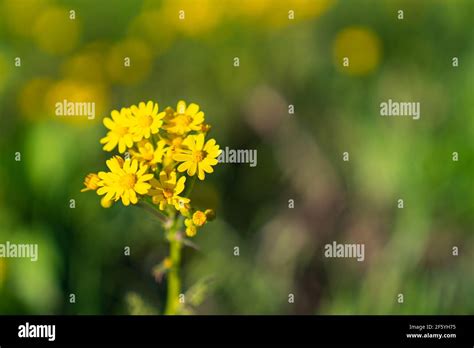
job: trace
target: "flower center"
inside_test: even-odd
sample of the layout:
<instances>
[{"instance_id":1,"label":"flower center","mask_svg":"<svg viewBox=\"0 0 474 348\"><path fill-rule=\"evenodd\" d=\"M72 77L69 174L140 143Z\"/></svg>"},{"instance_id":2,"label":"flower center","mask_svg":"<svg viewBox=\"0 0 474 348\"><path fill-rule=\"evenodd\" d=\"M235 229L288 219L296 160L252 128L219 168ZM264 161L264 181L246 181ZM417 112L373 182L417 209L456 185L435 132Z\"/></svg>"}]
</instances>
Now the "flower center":
<instances>
[{"instance_id":1,"label":"flower center","mask_svg":"<svg viewBox=\"0 0 474 348\"><path fill-rule=\"evenodd\" d=\"M164 197L168 199L169 198L173 197L173 190L168 189L164 189L166 190L163 190L163 193Z\"/></svg>"},{"instance_id":2,"label":"flower center","mask_svg":"<svg viewBox=\"0 0 474 348\"><path fill-rule=\"evenodd\" d=\"M138 118L137 122L140 127L145 128L151 126L153 122L153 117L150 115L142 115Z\"/></svg>"},{"instance_id":3,"label":"flower center","mask_svg":"<svg viewBox=\"0 0 474 348\"><path fill-rule=\"evenodd\" d=\"M133 174L124 174L119 180L119 184L122 188L127 189L131 189L135 186L136 180L136 176Z\"/></svg>"},{"instance_id":4,"label":"flower center","mask_svg":"<svg viewBox=\"0 0 474 348\"><path fill-rule=\"evenodd\" d=\"M195 162L200 162L206 158L207 154L207 152L200 150L202 151L194 151L193 154Z\"/></svg>"},{"instance_id":5,"label":"flower center","mask_svg":"<svg viewBox=\"0 0 474 348\"><path fill-rule=\"evenodd\" d=\"M128 129L127 127L117 126L116 126L114 130L119 136L123 136L127 134L128 133Z\"/></svg>"},{"instance_id":6,"label":"flower center","mask_svg":"<svg viewBox=\"0 0 474 348\"><path fill-rule=\"evenodd\" d=\"M177 126L182 127L186 127L190 125L192 123L193 119L191 116L184 114L180 114L175 118L174 122Z\"/></svg>"}]
</instances>

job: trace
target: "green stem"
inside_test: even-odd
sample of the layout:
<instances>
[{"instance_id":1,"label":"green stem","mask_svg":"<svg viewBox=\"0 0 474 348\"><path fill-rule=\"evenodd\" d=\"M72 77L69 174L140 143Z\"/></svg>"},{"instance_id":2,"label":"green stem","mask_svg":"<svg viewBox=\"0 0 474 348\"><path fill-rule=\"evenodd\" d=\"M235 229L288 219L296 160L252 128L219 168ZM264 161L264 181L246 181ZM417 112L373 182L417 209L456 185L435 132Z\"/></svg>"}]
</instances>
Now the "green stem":
<instances>
[{"instance_id":1,"label":"green stem","mask_svg":"<svg viewBox=\"0 0 474 348\"><path fill-rule=\"evenodd\" d=\"M137 205L143 208L152 214L160 220L161 222L166 223L167 221L167 217L159 211L156 209L149 203L145 201L140 201Z\"/></svg>"},{"instance_id":2,"label":"green stem","mask_svg":"<svg viewBox=\"0 0 474 348\"><path fill-rule=\"evenodd\" d=\"M188 183L189 183L186 188L184 192L184 197L189 197L190 194L194 186L196 180L197 174L196 172L196 175L192 176L192 177L187 179Z\"/></svg>"},{"instance_id":3,"label":"green stem","mask_svg":"<svg viewBox=\"0 0 474 348\"><path fill-rule=\"evenodd\" d=\"M172 315L177 314L179 306L179 298L181 291L181 284L179 272L181 257L181 252L182 246L181 241L176 238L176 225L179 219L176 219L174 224L170 229L169 233L170 249L170 253L171 267L166 275L168 276L167 283L167 301L165 311L165 315Z\"/></svg>"}]
</instances>

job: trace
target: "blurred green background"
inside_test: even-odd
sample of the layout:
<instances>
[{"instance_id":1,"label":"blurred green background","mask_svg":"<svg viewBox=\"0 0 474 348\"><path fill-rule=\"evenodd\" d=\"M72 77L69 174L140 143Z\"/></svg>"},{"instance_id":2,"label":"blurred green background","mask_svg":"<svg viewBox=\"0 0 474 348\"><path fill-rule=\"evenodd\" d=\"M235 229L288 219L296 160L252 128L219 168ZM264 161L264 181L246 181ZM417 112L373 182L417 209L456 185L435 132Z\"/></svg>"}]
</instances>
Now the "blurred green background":
<instances>
[{"instance_id":1,"label":"blurred green background","mask_svg":"<svg viewBox=\"0 0 474 348\"><path fill-rule=\"evenodd\" d=\"M80 192L85 174L104 169L107 156L98 142L106 131L100 121L114 109L151 99L160 103L160 109L181 99L199 104L213 127L211 133L222 147L258 149L258 164L254 169L245 164L220 164L204 183L196 185L192 198L201 208L215 207L219 219L209 224L194 239L200 250L185 248L183 273L185 290L193 289L188 311L203 314L474 314L474 182L474 38L473 34L474 2L469 0L433 1L228 0L120 1L0 0L0 241L39 243L39 261L0 258L0 314L133 314L162 312L165 299L165 281L157 282L151 271L168 253L160 225L139 208L116 205L110 209L101 208L97 194ZM378 104L389 99L421 102L421 119L381 118ZM64 99L96 102L96 119L55 117L53 104ZM325 243L365 243L365 261L324 258ZM341 58L350 57L351 66L343 68ZM131 67L123 68L123 57L131 58ZM459 57L459 67L452 67L452 57ZM131 246L131 256L124 256L124 246ZM452 152L459 152L459 162L452 161ZM404 209L396 208L399 198L404 199ZM69 303L69 294L76 294L76 304ZM347 163L341 159L345 151L351 155ZM396 302L399 293L404 294L404 304ZM459 247L459 256L452 256L453 246ZM399 9L404 11L404 20L397 19ZM288 303L288 294L294 294L295 303ZM289 104L294 105L295 114L288 114ZM240 247L240 256L234 256L234 246ZM21 67L15 66L15 57L21 58ZM15 152L21 152L21 161L15 161ZM234 67L234 58L239 57L240 67ZM288 199L294 199L294 209L289 208ZM77 207L70 209L70 200L74 199Z\"/></svg>"}]
</instances>

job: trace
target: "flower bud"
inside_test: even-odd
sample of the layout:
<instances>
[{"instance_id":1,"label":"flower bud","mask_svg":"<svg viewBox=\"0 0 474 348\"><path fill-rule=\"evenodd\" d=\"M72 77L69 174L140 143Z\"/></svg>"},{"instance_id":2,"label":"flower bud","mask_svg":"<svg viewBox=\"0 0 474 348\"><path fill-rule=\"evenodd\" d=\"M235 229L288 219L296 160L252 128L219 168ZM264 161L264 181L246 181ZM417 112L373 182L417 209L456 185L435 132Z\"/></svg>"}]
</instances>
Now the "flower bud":
<instances>
[{"instance_id":1,"label":"flower bud","mask_svg":"<svg viewBox=\"0 0 474 348\"><path fill-rule=\"evenodd\" d=\"M206 209L205 212L206 217L208 221L213 221L216 217L215 211L212 209Z\"/></svg>"}]
</instances>

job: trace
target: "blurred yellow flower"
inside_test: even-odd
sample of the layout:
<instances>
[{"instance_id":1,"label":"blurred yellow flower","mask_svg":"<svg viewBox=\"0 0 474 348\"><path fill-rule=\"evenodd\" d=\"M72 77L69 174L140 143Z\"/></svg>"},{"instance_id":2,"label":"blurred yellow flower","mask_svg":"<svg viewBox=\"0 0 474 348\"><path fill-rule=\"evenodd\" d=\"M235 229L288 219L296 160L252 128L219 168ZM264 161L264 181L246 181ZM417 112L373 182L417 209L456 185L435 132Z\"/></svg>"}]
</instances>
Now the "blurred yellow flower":
<instances>
[{"instance_id":1,"label":"blurred yellow flower","mask_svg":"<svg viewBox=\"0 0 474 348\"><path fill-rule=\"evenodd\" d=\"M183 144L187 148L181 149L179 153L174 155L173 158L175 161L182 162L178 167L178 171L182 172L187 171L188 176L194 176L197 172L199 180L204 180L205 174L214 172L212 166L216 165L218 162L217 158L221 152L214 139L210 139L204 145L205 137L203 133L196 135L190 135L184 140Z\"/></svg>"},{"instance_id":2,"label":"blurred yellow flower","mask_svg":"<svg viewBox=\"0 0 474 348\"><path fill-rule=\"evenodd\" d=\"M19 35L27 37L31 35L33 29L31 24L46 7L50 6L51 0L28 0L14 1L4 0L0 7L1 16L10 32Z\"/></svg>"},{"instance_id":3,"label":"blurred yellow flower","mask_svg":"<svg viewBox=\"0 0 474 348\"><path fill-rule=\"evenodd\" d=\"M28 119L35 120L47 117L48 111L46 108L45 91L48 91L53 83L52 79L45 77L37 77L30 80L22 87L18 96L18 101L20 109L23 115ZM51 111L52 107L53 103L51 103Z\"/></svg>"},{"instance_id":4,"label":"blurred yellow flower","mask_svg":"<svg viewBox=\"0 0 474 348\"><path fill-rule=\"evenodd\" d=\"M124 162L121 157L116 156L106 161L107 166L110 170L110 172L99 172L98 176L101 179L97 185L101 187L96 191L100 195L105 195L104 200L109 201L113 200L117 201L121 199L123 204L127 207L130 203L135 204L138 202L137 194L143 195L147 194L151 186L148 182L153 178L153 174L146 174L149 167L143 164L139 164L137 160L126 159Z\"/></svg>"},{"instance_id":5,"label":"blurred yellow flower","mask_svg":"<svg viewBox=\"0 0 474 348\"><path fill-rule=\"evenodd\" d=\"M334 57L334 63L339 71L352 75L365 75L373 71L379 64L381 53L381 45L378 37L372 30L362 27L350 27L341 31L337 36L335 40L333 49Z\"/></svg>"},{"instance_id":6,"label":"blurred yellow flower","mask_svg":"<svg viewBox=\"0 0 474 348\"><path fill-rule=\"evenodd\" d=\"M79 53L68 58L61 66L61 72L66 78L88 83L97 83L106 84L106 74L104 62L104 52L107 48L106 44L98 42L89 44Z\"/></svg>"},{"instance_id":7,"label":"blurred yellow flower","mask_svg":"<svg viewBox=\"0 0 474 348\"><path fill-rule=\"evenodd\" d=\"M158 103L154 103L150 100L147 104L140 102L138 106L134 105L131 106L131 112L133 116L132 120L131 129L133 136L133 141L140 141L144 138L149 138L151 134L156 134L159 130L163 123L162 119L166 114L163 112L158 114L159 107Z\"/></svg>"},{"instance_id":8,"label":"blurred yellow flower","mask_svg":"<svg viewBox=\"0 0 474 348\"><path fill-rule=\"evenodd\" d=\"M77 103L87 102L94 103L95 107L95 114L98 115L102 114L108 108L108 93L104 85L99 83L86 82L70 79L65 79L49 84L44 83L38 84L37 88L42 86L49 87L44 98L44 104L49 116L50 114L55 112L56 104L65 100L72 103L79 102ZM96 122L99 118L94 116L93 120L86 117L55 117L56 120L75 125L90 125L90 122ZM44 89L42 93L44 96Z\"/></svg>"},{"instance_id":9,"label":"blurred yellow flower","mask_svg":"<svg viewBox=\"0 0 474 348\"><path fill-rule=\"evenodd\" d=\"M136 84L144 80L149 74L151 70L152 58L150 47L145 41L134 38L128 38L113 45L110 49L106 57L106 70L109 76L112 81L126 85Z\"/></svg>"},{"instance_id":10,"label":"blurred yellow flower","mask_svg":"<svg viewBox=\"0 0 474 348\"><path fill-rule=\"evenodd\" d=\"M193 103L186 107L186 103L182 100L178 102L176 111L171 118L166 117L165 120L167 122L163 129L167 130L170 133L174 133L180 135L185 134L193 130L196 131L200 130L202 124L204 120L204 113L201 111L199 111L199 107L197 104Z\"/></svg>"},{"instance_id":11,"label":"blurred yellow flower","mask_svg":"<svg viewBox=\"0 0 474 348\"><path fill-rule=\"evenodd\" d=\"M106 151L111 151L118 145L119 153L124 153L128 147L129 148L133 146L133 139L131 131L130 133L131 120L131 116L130 109L126 108L122 108L120 111L114 110L111 113L111 118L104 118L103 121L104 125L110 130L105 137L100 140L100 144L105 144L103 148Z\"/></svg>"},{"instance_id":12,"label":"blurred yellow flower","mask_svg":"<svg viewBox=\"0 0 474 348\"><path fill-rule=\"evenodd\" d=\"M185 190L185 185L186 177L184 176L180 177L178 181L176 171L173 171L168 174L166 171L161 171L159 175L159 180L153 179L151 182L153 187L148 194L151 195L153 203L158 204L160 210L164 210L167 205L173 205L176 210L180 210L184 205L190 202L189 198L178 196Z\"/></svg>"},{"instance_id":13,"label":"blurred yellow flower","mask_svg":"<svg viewBox=\"0 0 474 348\"><path fill-rule=\"evenodd\" d=\"M78 19L71 20L67 9L56 7L50 7L40 13L38 18L33 25L33 37L38 46L44 51L51 54L62 54L67 53L76 47L80 37L80 29ZM22 24L26 26L28 24L24 23Z\"/></svg>"},{"instance_id":14,"label":"blurred yellow flower","mask_svg":"<svg viewBox=\"0 0 474 348\"><path fill-rule=\"evenodd\" d=\"M193 0L164 0L162 7L163 18L166 24L167 24L178 31L190 36L197 36L202 35L216 28L221 21L227 6L226 7L225 1L217 0L201 0L197 1Z\"/></svg>"},{"instance_id":15,"label":"blurred yellow flower","mask_svg":"<svg viewBox=\"0 0 474 348\"><path fill-rule=\"evenodd\" d=\"M131 37L139 37L153 46L153 55L158 55L168 50L176 35L176 30L170 26L170 19L166 17L164 11L151 8L144 8L141 13L131 20L127 33Z\"/></svg>"}]
</instances>

